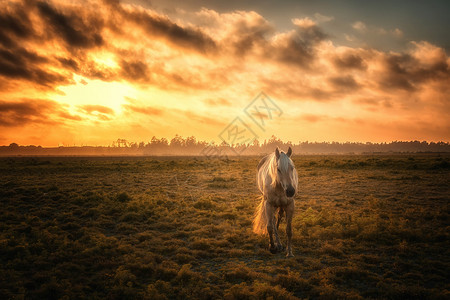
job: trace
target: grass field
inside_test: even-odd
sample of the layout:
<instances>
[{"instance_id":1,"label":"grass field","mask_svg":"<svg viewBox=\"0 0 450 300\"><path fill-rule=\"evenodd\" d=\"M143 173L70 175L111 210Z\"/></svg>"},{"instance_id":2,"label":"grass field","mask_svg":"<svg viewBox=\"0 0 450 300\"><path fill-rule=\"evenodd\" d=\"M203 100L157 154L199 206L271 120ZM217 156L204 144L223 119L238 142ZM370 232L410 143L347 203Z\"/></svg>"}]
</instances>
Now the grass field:
<instances>
[{"instance_id":1,"label":"grass field","mask_svg":"<svg viewBox=\"0 0 450 300\"><path fill-rule=\"evenodd\" d=\"M299 172L299 191L296 197L296 212L293 223L293 250L295 257L287 259L283 254L269 254L267 237L254 235L251 230L252 216L260 198L255 181L258 158L248 157L219 160L203 158L152 158L148 157L86 158L0 158L0 299L55 299L99 298L118 299L209 299L382 298L415 298L450 299L450 200L450 155L412 155L345 156L297 156L293 158ZM285 238L284 223L280 227L283 242Z\"/></svg>"}]
</instances>

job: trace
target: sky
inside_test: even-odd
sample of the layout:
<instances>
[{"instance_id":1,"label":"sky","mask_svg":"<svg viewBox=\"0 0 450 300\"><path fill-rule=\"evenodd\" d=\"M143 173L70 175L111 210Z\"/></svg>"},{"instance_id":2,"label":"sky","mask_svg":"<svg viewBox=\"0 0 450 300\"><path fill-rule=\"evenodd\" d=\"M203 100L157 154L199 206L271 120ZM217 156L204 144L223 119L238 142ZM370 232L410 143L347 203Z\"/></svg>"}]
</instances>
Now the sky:
<instances>
[{"instance_id":1,"label":"sky","mask_svg":"<svg viewBox=\"0 0 450 300\"><path fill-rule=\"evenodd\" d=\"M218 1L107 0L55 1L0 1L0 146L10 144L52 146L109 145L119 138L134 142L149 142L152 137L172 139L177 134L184 137L193 136L200 140L235 144L267 139L274 135L284 141L388 142L398 140L450 141L450 60L448 53L450 49L449 20L450 2L446 1Z\"/></svg>"}]
</instances>

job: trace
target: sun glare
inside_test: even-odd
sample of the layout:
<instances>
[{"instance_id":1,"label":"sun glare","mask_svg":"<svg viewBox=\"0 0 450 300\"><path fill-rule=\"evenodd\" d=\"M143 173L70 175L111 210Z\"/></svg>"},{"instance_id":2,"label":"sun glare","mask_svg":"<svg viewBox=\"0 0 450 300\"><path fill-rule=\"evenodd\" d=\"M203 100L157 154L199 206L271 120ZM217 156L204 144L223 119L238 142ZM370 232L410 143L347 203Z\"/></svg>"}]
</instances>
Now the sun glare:
<instances>
[{"instance_id":1,"label":"sun glare","mask_svg":"<svg viewBox=\"0 0 450 300\"><path fill-rule=\"evenodd\" d=\"M61 87L58 89L64 93L56 96L55 95L56 100L70 105L70 110L74 112L78 111L79 107L85 105L100 105L113 109L115 114L120 114L122 109L122 105L126 103L126 97L133 98L135 97L136 91L132 86L119 82L105 82L98 80L90 80L77 75L73 77L77 83L74 85Z\"/></svg>"}]
</instances>

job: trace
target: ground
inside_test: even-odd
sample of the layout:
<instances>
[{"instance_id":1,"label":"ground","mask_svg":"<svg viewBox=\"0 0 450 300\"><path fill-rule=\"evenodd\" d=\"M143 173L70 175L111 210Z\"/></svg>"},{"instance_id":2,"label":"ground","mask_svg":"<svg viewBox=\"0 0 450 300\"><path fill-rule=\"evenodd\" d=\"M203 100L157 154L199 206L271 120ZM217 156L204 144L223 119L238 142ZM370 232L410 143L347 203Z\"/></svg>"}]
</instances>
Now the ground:
<instances>
[{"instance_id":1,"label":"ground","mask_svg":"<svg viewBox=\"0 0 450 300\"><path fill-rule=\"evenodd\" d=\"M399 155L293 156L299 175L299 188L296 198L296 212L293 223L293 258L285 258L283 254L272 255L268 250L268 237L255 235L251 229L252 218L260 197L255 180L258 157L243 157L224 160L210 158L168 157L26 158L0 158L0 298L55 299L59 298L160 299L225 299L366 298L419 298L448 299L450 295L450 247L449 236L450 154L404 154ZM282 241L285 241L284 222L280 226Z\"/></svg>"}]
</instances>

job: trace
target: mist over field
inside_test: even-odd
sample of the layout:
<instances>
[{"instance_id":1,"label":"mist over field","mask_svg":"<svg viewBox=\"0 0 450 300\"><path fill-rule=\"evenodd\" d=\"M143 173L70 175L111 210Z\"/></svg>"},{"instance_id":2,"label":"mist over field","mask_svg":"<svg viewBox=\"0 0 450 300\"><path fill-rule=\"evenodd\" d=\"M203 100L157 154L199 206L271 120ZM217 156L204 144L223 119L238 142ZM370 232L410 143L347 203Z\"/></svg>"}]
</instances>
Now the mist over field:
<instances>
[{"instance_id":1,"label":"mist over field","mask_svg":"<svg viewBox=\"0 0 450 300\"><path fill-rule=\"evenodd\" d=\"M126 156L192 156L214 158L223 158L240 156L265 155L272 152L278 147L282 149L292 148L294 152L301 155L310 154L366 154L419 153L450 153L450 146L449 142L403 141L397 141L388 143L354 142L339 143L335 142L303 142L295 143L282 141L274 136L261 142L255 139L253 143L232 145L224 142L219 144L197 140L194 136L184 138L177 135L169 141L165 138L158 139L154 137L147 143L143 142L137 143L128 141L124 139L118 139L109 146L76 146L44 147L32 145L26 146L20 146L14 142L7 146L0 146L0 156Z\"/></svg>"}]
</instances>

